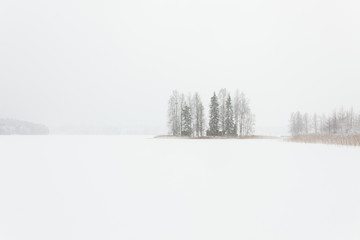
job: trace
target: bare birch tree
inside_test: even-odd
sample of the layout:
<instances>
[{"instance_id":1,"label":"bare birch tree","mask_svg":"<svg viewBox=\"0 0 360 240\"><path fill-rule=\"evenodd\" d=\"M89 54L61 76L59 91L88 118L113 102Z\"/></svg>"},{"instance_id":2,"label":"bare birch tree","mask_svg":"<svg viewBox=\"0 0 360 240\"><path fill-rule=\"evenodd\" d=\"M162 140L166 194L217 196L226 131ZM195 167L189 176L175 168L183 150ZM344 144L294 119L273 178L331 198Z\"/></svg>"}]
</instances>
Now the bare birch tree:
<instances>
[{"instance_id":1,"label":"bare birch tree","mask_svg":"<svg viewBox=\"0 0 360 240\"><path fill-rule=\"evenodd\" d=\"M293 136L300 135L312 134L333 135L349 135L360 134L360 121L357 117L352 108L348 110L341 108L338 110L334 110L331 114L327 116L324 114L320 117L315 113L311 119L311 127L308 128L308 113L302 114L299 112L291 114L290 119L290 126L289 130Z\"/></svg>"},{"instance_id":2,"label":"bare birch tree","mask_svg":"<svg viewBox=\"0 0 360 240\"><path fill-rule=\"evenodd\" d=\"M171 95L168 102L168 122L169 134L174 135L180 135L181 131L181 123L180 119L181 114L180 101L180 96L177 90L174 90Z\"/></svg>"},{"instance_id":3,"label":"bare birch tree","mask_svg":"<svg viewBox=\"0 0 360 240\"><path fill-rule=\"evenodd\" d=\"M225 130L226 106L227 95L227 91L225 88L221 88L218 94L219 108L219 122L220 132L221 130L224 135Z\"/></svg>"},{"instance_id":4,"label":"bare birch tree","mask_svg":"<svg viewBox=\"0 0 360 240\"><path fill-rule=\"evenodd\" d=\"M204 108L199 95L196 91L192 99L193 110L194 116L193 114L194 123L193 127L194 135L198 137L199 137L203 136L204 130Z\"/></svg>"},{"instance_id":5,"label":"bare birch tree","mask_svg":"<svg viewBox=\"0 0 360 240\"><path fill-rule=\"evenodd\" d=\"M234 108L233 106L234 114L234 132L235 136L237 136L239 131L239 127L240 111L240 106L241 102L240 97L240 93L238 89L237 89L234 96L234 100L233 102Z\"/></svg>"}]
</instances>

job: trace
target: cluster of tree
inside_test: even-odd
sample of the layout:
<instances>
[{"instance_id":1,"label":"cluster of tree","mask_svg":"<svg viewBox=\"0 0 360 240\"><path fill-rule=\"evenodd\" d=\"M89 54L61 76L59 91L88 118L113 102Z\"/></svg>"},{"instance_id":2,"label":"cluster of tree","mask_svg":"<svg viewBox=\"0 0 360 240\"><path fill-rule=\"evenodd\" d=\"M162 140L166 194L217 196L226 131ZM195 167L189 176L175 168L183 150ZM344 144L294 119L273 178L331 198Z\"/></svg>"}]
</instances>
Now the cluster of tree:
<instances>
[{"instance_id":1,"label":"cluster of tree","mask_svg":"<svg viewBox=\"0 0 360 240\"><path fill-rule=\"evenodd\" d=\"M168 120L169 134L176 136L180 136L201 137L205 135L210 136L249 136L254 132L255 118L251 111L249 102L244 93L240 93L237 89L233 98L231 96L226 89L221 89L218 94L214 93L210 100L209 121L207 128L205 122L205 117L204 106L198 93L185 95L180 93L176 90L173 91L171 96L170 96L168 108Z\"/></svg>"},{"instance_id":2,"label":"cluster of tree","mask_svg":"<svg viewBox=\"0 0 360 240\"><path fill-rule=\"evenodd\" d=\"M174 90L171 95L168 104L168 121L169 133L173 135L180 136L195 136L199 137L203 136L205 129L205 120L204 107L202 102L198 93L193 94L195 95L188 94L185 98L185 94L181 94L176 90Z\"/></svg>"},{"instance_id":3,"label":"cluster of tree","mask_svg":"<svg viewBox=\"0 0 360 240\"><path fill-rule=\"evenodd\" d=\"M0 119L0 135L12 135L16 134L19 135L45 135L49 134L49 129L45 125L32 123L28 122L11 119Z\"/></svg>"},{"instance_id":4,"label":"cluster of tree","mask_svg":"<svg viewBox=\"0 0 360 240\"><path fill-rule=\"evenodd\" d=\"M352 108L348 110L341 109L338 111L334 109L333 113L327 116L323 114L324 115L313 114L311 115L307 113L303 114L299 112L293 113L291 114L290 123L290 133L294 136L305 135L309 134L336 135L345 135L360 134L360 114L355 114Z\"/></svg>"}]
</instances>

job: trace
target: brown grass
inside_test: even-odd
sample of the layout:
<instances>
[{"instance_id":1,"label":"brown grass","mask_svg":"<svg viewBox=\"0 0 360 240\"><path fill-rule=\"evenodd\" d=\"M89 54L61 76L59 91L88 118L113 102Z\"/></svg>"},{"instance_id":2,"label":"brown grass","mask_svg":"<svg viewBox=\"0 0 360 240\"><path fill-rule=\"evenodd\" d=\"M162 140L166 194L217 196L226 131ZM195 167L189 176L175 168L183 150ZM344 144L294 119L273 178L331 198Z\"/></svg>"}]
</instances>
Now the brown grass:
<instances>
[{"instance_id":1,"label":"brown grass","mask_svg":"<svg viewBox=\"0 0 360 240\"><path fill-rule=\"evenodd\" d=\"M341 145L360 146L360 135L301 135L297 136L294 136L287 139L289 141L295 142L312 143L334 144L339 145Z\"/></svg>"}]
</instances>

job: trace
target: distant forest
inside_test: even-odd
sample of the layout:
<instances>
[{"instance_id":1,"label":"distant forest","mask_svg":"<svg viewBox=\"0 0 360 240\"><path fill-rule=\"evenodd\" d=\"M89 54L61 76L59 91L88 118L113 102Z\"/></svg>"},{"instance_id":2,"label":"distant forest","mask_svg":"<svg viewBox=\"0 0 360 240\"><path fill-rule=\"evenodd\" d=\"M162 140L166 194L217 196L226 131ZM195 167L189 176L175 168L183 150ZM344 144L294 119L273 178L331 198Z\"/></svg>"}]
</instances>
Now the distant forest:
<instances>
[{"instance_id":1,"label":"distant forest","mask_svg":"<svg viewBox=\"0 0 360 240\"><path fill-rule=\"evenodd\" d=\"M360 134L360 114L356 114L352 108L347 110L342 108L339 110L334 110L332 114L326 115L324 114L320 115L316 113L311 115L307 113L302 114L301 112L292 113L290 119L290 128L289 130L292 136L305 135L311 134L334 135L349 135Z\"/></svg>"},{"instance_id":2,"label":"distant forest","mask_svg":"<svg viewBox=\"0 0 360 240\"><path fill-rule=\"evenodd\" d=\"M332 114L327 115L323 114L322 115L314 114L310 115L307 113L302 114L301 112L292 113L290 119L290 128L289 130L292 136L289 140L297 142L314 143L339 144L344 145L360 146L360 114L356 114L352 108L347 110L342 109L338 110L334 110Z\"/></svg>"},{"instance_id":3,"label":"distant forest","mask_svg":"<svg viewBox=\"0 0 360 240\"><path fill-rule=\"evenodd\" d=\"M16 134L17 135L45 135L49 134L49 130L47 126L41 124L37 124L29 122L21 121L13 119L0 119L0 135L12 135Z\"/></svg>"},{"instance_id":4,"label":"distant forest","mask_svg":"<svg viewBox=\"0 0 360 240\"><path fill-rule=\"evenodd\" d=\"M227 90L223 88L217 94L214 92L210 100L208 111L208 122L206 119L205 109L199 94L196 92L193 94L190 93L185 96L184 94L174 90L171 95L168 102L168 124L169 134L175 136L201 137L206 136L217 136L238 137L249 136L254 133L255 121L255 116L252 114L249 102L244 93L240 93L237 89L233 97L231 95Z\"/></svg>"}]
</instances>

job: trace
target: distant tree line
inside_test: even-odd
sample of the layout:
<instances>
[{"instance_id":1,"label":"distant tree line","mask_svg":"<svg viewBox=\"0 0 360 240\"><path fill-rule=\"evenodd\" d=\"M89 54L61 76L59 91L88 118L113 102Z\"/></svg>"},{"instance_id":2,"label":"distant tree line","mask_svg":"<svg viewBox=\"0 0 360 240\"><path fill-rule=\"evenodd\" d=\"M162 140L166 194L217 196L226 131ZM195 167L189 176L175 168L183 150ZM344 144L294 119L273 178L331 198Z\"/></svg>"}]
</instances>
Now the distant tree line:
<instances>
[{"instance_id":1,"label":"distant tree line","mask_svg":"<svg viewBox=\"0 0 360 240\"><path fill-rule=\"evenodd\" d=\"M311 115L307 113L296 112L291 114L290 121L290 132L292 136L306 135L310 134L321 135L349 135L360 134L360 114L356 114L352 108L347 110L342 109L338 110L334 110L332 114L326 115L319 115L315 113Z\"/></svg>"},{"instance_id":2,"label":"distant tree line","mask_svg":"<svg viewBox=\"0 0 360 240\"><path fill-rule=\"evenodd\" d=\"M45 135L49 134L49 130L47 126L40 124L30 123L32 122L21 121L13 119L0 119L0 135Z\"/></svg>"},{"instance_id":3,"label":"distant tree line","mask_svg":"<svg viewBox=\"0 0 360 240\"><path fill-rule=\"evenodd\" d=\"M254 133L255 118L251 111L249 102L244 93L240 93L238 89L232 99L229 92L225 89L221 89L218 94L214 93L210 100L208 120L209 118L208 124L205 123L205 112L203 103L198 93L196 91L193 95L190 93L186 96L176 90L173 91L169 99L168 106L168 124L169 134L176 136L203 137L204 136L227 136L231 137L240 136L248 136Z\"/></svg>"}]
</instances>

